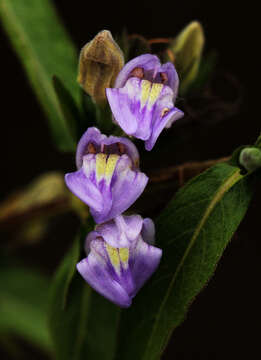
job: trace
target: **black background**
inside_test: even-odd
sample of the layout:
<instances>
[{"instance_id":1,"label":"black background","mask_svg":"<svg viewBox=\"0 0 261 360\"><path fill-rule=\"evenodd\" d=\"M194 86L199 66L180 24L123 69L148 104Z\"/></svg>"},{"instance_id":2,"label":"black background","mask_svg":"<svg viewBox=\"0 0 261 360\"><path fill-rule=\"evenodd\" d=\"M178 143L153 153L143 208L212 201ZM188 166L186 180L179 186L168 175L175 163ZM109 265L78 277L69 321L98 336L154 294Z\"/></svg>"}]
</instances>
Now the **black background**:
<instances>
[{"instance_id":1,"label":"black background","mask_svg":"<svg viewBox=\"0 0 261 360\"><path fill-rule=\"evenodd\" d=\"M125 1L118 4L116 2L64 1L54 1L68 30L79 49L99 31L108 28L114 35L124 27L131 33L139 33L148 38L155 37L174 36L190 21L196 19L202 22L206 36L206 50L215 49L219 52L218 68L234 75L240 82L244 90L243 104L240 114L226 123L218 124L210 130L202 141L187 151L186 160L199 160L229 155L239 145L252 143L259 134L261 123L259 114L260 92L259 88L260 56L259 22L255 18L256 10L251 2L205 1L161 1L157 2ZM236 236L228 247L217 268L215 275L193 304L183 325L177 329L167 349L164 359L228 359L242 357L260 357L259 337L260 309L260 261L261 253L259 223L261 204L261 194L259 190ZM36 100L19 63L3 32L1 32L1 139L0 143L1 161L1 179L0 198L4 199L9 192L24 185L37 175L48 170L71 170L71 156L58 154L51 143L44 115ZM62 242L69 243L74 229L60 222L60 240L51 236L47 241L49 247L53 243L52 267L60 258L59 246ZM29 250L23 250L22 255L30 262L31 253L35 256L43 268L47 266L44 247L41 245ZM28 358L33 360L36 356L29 352Z\"/></svg>"}]
</instances>

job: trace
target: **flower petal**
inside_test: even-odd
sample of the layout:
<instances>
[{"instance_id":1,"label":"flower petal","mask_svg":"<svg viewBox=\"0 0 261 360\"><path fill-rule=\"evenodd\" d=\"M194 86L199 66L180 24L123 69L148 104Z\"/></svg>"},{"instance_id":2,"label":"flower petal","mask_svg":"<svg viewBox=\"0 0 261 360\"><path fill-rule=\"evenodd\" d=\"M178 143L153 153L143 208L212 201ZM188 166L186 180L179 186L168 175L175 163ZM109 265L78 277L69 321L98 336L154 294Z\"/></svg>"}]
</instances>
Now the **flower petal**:
<instances>
[{"instance_id":1,"label":"flower petal","mask_svg":"<svg viewBox=\"0 0 261 360\"><path fill-rule=\"evenodd\" d=\"M174 66L171 62L166 62L168 63L163 64L159 70L159 72L162 72L167 74L168 81L167 82L165 85L167 85L172 89L173 93L173 97L172 99L174 103L176 99L179 85L179 78L176 70Z\"/></svg>"},{"instance_id":2,"label":"flower petal","mask_svg":"<svg viewBox=\"0 0 261 360\"><path fill-rule=\"evenodd\" d=\"M184 116L184 113L180 110L175 107L169 111L169 113L162 117L160 108L159 108L157 113L155 113L155 118L153 126L151 135L149 139L145 141L145 146L146 150L150 151L152 149L156 142L160 134L165 127L168 128L172 125L172 123L181 118Z\"/></svg>"},{"instance_id":3,"label":"flower petal","mask_svg":"<svg viewBox=\"0 0 261 360\"><path fill-rule=\"evenodd\" d=\"M141 234L143 240L150 245L154 245L155 241L155 226L153 221L149 218L145 218L143 221L143 225L142 229Z\"/></svg>"},{"instance_id":4,"label":"flower petal","mask_svg":"<svg viewBox=\"0 0 261 360\"><path fill-rule=\"evenodd\" d=\"M118 162L115 172L114 184L112 186L112 207L110 213L110 219L122 213L130 207L137 199L142 193L148 182L148 178L145 174L138 171L132 171L130 168L130 160L127 155L123 155Z\"/></svg>"},{"instance_id":5,"label":"flower petal","mask_svg":"<svg viewBox=\"0 0 261 360\"><path fill-rule=\"evenodd\" d=\"M148 218L143 220L138 214L131 216L119 216L112 221L96 226L95 231L90 232L86 238L85 247L88 256L77 264L77 269L86 281L98 292L116 304L122 307L127 307L131 305L131 300L156 269L158 267L162 254L161 250L149 244L154 241L155 229L152 220ZM117 240L120 242L127 239L127 247L118 247ZM109 242L113 241L117 246L111 246ZM125 238L121 237L124 232Z\"/></svg>"},{"instance_id":6,"label":"flower petal","mask_svg":"<svg viewBox=\"0 0 261 360\"><path fill-rule=\"evenodd\" d=\"M125 137L121 137L109 136L110 137L106 137L103 141L103 144L107 145L111 145L112 154L113 153L118 154L118 143L123 144L125 147L125 153L129 156L132 161L134 166L132 167L137 168L139 168L139 154L137 149L133 142ZM115 144L115 151L113 151L114 149L113 144ZM120 152L119 155L123 155Z\"/></svg>"},{"instance_id":7,"label":"flower petal","mask_svg":"<svg viewBox=\"0 0 261 360\"><path fill-rule=\"evenodd\" d=\"M91 286L99 293L103 296L117 305L121 307L129 307L131 304L131 298L123 287L115 280L111 276L105 265L91 252L88 257L80 261L77 265L77 269L82 276L85 280Z\"/></svg>"},{"instance_id":8,"label":"flower petal","mask_svg":"<svg viewBox=\"0 0 261 360\"><path fill-rule=\"evenodd\" d=\"M76 165L79 170L83 163L83 158L88 152L88 144L92 142L92 144L96 150L96 152L100 152L102 144L103 145L109 146L109 154L114 154L123 155L119 150L119 144L124 144L124 152L132 159L134 169L139 167L139 154L137 149L135 145L128 139L124 137L109 136L109 137L100 133L99 129L94 127L90 127L82 136L78 144L76 154Z\"/></svg>"},{"instance_id":9,"label":"flower petal","mask_svg":"<svg viewBox=\"0 0 261 360\"><path fill-rule=\"evenodd\" d=\"M163 88L163 85L159 84L153 84L146 80L141 80L137 78L130 78L124 87L119 89L106 89L107 98L116 121L126 134L131 135L143 140L147 140L151 136L152 120L155 106L154 105L158 99ZM154 91L157 87L159 90Z\"/></svg>"},{"instance_id":10,"label":"flower petal","mask_svg":"<svg viewBox=\"0 0 261 360\"><path fill-rule=\"evenodd\" d=\"M150 245L144 242L140 236L134 249L132 249L130 257L131 257L131 270L133 278L135 285L135 292L130 295L134 296L149 278L153 274L157 268L160 262L162 254L162 250L156 247Z\"/></svg>"},{"instance_id":11,"label":"flower petal","mask_svg":"<svg viewBox=\"0 0 261 360\"><path fill-rule=\"evenodd\" d=\"M96 226L95 230L107 243L116 248L129 247L132 241L136 240L140 233L142 229L143 224L143 220L140 215L125 216L119 215L112 220L100 225Z\"/></svg>"},{"instance_id":12,"label":"flower petal","mask_svg":"<svg viewBox=\"0 0 261 360\"><path fill-rule=\"evenodd\" d=\"M177 95L179 83L179 79L174 65L170 62L161 65L160 61L155 55L145 54L135 58L126 64L119 74L116 80L114 89L106 89L106 94L114 117L114 121L121 127L126 134L144 140L146 149L151 150L164 127L170 127L172 123L183 116L182 112L174 107L174 102Z\"/></svg>"},{"instance_id":13,"label":"flower petal","mask_svg":"<svg viewBox=\"0 0 261 360\"><path fill-rule=\"evenodd\" d=\"M133 280L128 265L129 253L128 249L120 249L114 248L109 245L99 236L90 243L90 249L91 251L85 262L83 263L84 269L82 269L80 263L76 266L87 282L97 291L118 305L124 307L128 307L131 302L131 298L129 297L129 293L133 292L134 286ZM87 267L85 266L87 261Z\"/></svg>"},{"instance_id":14,"label":"flower petal","mask_svg":"<svg viewBox=\"0 0 261 360\"><path fill-rule=\"evenodd\" d=\"M90 253L91 249L90 245L93 240L94 240L101 236L100 235L97 231L94 230L89 233L88 234L85 240L84 249L86 253L87 256Z\"/></svg>"},{"instance_id":15,"label":"flower petal","mask_svg":"<svg viewBox=\"0 0 261 360\"><path fill-rule=\"evenodd\" d=\"M116 121L126 134L133 135L137 129L138 125L138 120L137 116L139 111L139 100L137 96L139 94L139 90L135 91L132 91L132 87L127 85L126 83L126 87L118 89L114 88L107 88L106 91L107 98ZM133 77L134 83L133 81L134 88L139 86L139 80Z\"/></svg>"},{"instance_id":16,"label":"flower petal","mask_svg":"<svg viewBox=\"0 0 261 360\"><path fill-rule=\"evenodd\" d=\"M103 207L103 198L100 192L97 188L92 181L87 178L82 169L75 172L66 174L65 179L66 184L73 194L80 198L84 202L96 211L98 212L102 211Z\"/></svg>"},{"instance_id":17,"label":"flower petal","mask_svg":"<svg viewBox=\"0 0 261 360\"><path fill-rule=\"evenodd\" d=\"M145 141L145 146L146 150L151 150L164 127L170 127L174 121L182 117L184 113L173 106L173 98L174 94L171 87L156 83L151 83L146 80L141 80L137 78L130 78L124 87L119 89L106 89L108 100L117 123L128 135L134 136ZM168 113L164 115L165 109Z\"/></svg>"},{"instance_id":18,"label":"flower petal","mask_svg":"<svg viewBox=\"0 0 261 360\"><path fill-rule=\"evenodd\" d=\"M82 165L83 160L83 156L87 154L87 147L90 141L95 147L95 145L99 146L101 143L106 137L106 135L101 134L100 130L95 127L91 127L87 129L87 130L82 136L78 143L77 149L76 152L76 165L78 169L80 169Z\"/></svg>"},{"instance_id":19,"label":"flower petal","mask_svg":"<svg viewBox=\"0 0 261 360\"><path fill-rule=\"evenodd\" d=\"M115 88L119 88L123 87L129 78L131 74L131 73L135 68L139 67L143 68L146 72L153 71L154 74L160 66L160 61L158 57L154 55L148 54L143 54L133 59L127 63L119 73L115 82L114 86Z\"/></svg>"},{"instance_id":20,"label":"flower petal","mask_svg":"<svg viewBox=\"0 0 261 360\"><path fill-rule=\"evenodd\" d=\"M133 165L131 159L125 154L120 156L115 154L109 155L102 153L96 154L88 154L83 157L83 163L81 169L73 173L66 174L65 181L70 190L90 207L90 211L96 223L100 224L110 220L119 215L129 208L133 203L142 193L147 183L148 179L146 175L137 170L132 170Z\"/></svg>"}]
</instances>

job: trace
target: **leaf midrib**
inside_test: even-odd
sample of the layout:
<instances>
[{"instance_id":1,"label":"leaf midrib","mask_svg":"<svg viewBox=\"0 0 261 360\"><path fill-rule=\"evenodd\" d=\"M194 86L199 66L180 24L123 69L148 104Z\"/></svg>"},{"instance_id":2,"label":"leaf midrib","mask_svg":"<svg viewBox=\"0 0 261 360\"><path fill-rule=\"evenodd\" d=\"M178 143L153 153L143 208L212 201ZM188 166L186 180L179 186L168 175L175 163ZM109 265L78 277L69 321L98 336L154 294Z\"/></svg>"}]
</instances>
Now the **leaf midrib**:
<instances>
[{"instance_id":1,"label":"leaf midrib","mask_svg":"<svg viewBox=\"0 0 261 360\"><path fill-rule=\"evenodd\" d=\"M214 208L216 204L220 201L226 192L238 181L244 176L240 174L240 169L235 169L237 170L233 170L233 174L230 175L226 182L222 184L222 185L218 190L213 198L205 210L201 220L197 225L185 252L180 262L177 267L167 291L162 302L159 310L156 316L156 319L152 329L150 337L148 341L148 345L143 358L146 359L149 354L148 352L150 348L154 333L157 329L160 320L161 314L164 308L170 293L174 285L179 272L183 265L200 232L207 220L210 214ZM160 348L162 351L162 343Z\"/></svg>"}]
</instances>

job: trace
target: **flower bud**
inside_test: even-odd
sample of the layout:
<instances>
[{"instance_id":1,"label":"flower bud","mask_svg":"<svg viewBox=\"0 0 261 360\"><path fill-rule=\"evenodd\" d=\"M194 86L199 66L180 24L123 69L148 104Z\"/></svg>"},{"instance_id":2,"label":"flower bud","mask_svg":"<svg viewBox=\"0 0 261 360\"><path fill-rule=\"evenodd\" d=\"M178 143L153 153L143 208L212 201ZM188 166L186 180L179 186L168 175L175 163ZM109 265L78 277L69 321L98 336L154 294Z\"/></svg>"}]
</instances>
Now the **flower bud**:
<instances>
[{"instance_id":1,"label":"flower bud","mask_svg":"<svg viewBox=\"0 0 261 360\"><path fill-rule=\"evenodd\" d=\"M171 45L169 49L170 55L172 54L173 60L181 81L180 89L183 93L197 76L198 71L205 40L203 29L200 23L196 21L193 21L183 29L183 30L174 40Z\"/></svg>"},{"instance_id":2,"label":"flower bud","mask_svg":"<svg viewBox=\"0 0 261 360\"><path fill-rule=\"evenodd\" d=\"M251 147L249 148L244 148L241 152L239 158L239 163L248 171L253 171L261 167L261 151L259 148Z\"/></svg>"},{"instance_id":3,"label":"flower bud","mask_svg":"<svg viewBox=\"0 0 261 360\"><path fill-rule=\"evenodd\" d=\"M112 87L119 72L124 64L124 59L122 51L114 40L110 32L106 30L103 30L96 35L94 39L86 44L81 50L79 62L79 71L77 80L86 92L91 96L95 103L102 104L106 102L105 88Z\"/></svg>"}]
</instances>

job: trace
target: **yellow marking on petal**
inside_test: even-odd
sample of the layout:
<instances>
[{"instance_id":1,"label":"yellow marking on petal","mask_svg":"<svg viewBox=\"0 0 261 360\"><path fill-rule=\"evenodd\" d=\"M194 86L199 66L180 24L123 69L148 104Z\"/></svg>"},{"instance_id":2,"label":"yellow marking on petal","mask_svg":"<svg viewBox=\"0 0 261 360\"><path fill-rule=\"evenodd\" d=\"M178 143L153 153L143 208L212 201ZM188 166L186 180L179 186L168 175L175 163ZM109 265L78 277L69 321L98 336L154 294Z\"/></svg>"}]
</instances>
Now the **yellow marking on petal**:
<instances>
[{"instance_id":1,"label":"yellow marking on petal","mask_svg":"<svg viewBox=\"0 0 261 360\"><path fill-rule=\"evenodd\" d=\"M170 109L165 107L165 108L162 109L161 113L161 117L165 116L166 115L170 112Z\"/></svg>"},{"instance_id":2,"label":"yellow marking on petal","mask_svg":"<svg viewBox=\"0 0 261 360\"><path fill-rule=\"evenodd\" d=\"M118 249L113 247L106 243L106 249L110 259L111 263L116 270L119 270L120 268L120 259Z\"/></svg>"},{"instance_id":3,"label":"yellow marking on petal","mask_svg":"<svg viewBox=\"0 0 261 360\"><path fill-rule=\"evenodd\" d=\"M110 182L116 166L117 162L119 158L119 155L113 154L108 156L106 167L105 174L106 181L109 183Z\"/></svg>"},{"instance_id":4,"label":"yellow marking on petal","mask_svg":"<svg viewBox=\"0 0 261 360\"><path fill-rule=\"evenodd\" d=\"M96 177L97 181L99 181L103 178L104 178L106 167L106 161L107 155L102 153L100 153L96 155Z\"/></svg>"},{"instance_id":5,"label":"yellow marking on petal","mask_svg":"<svg viewBox=\"0 0 261 360\"><path fill-rule=\"evenodd\" d=\"M146 80L142 80L141 83L141 107L142 109L145 105L150 95L150 91L152 83L150 81Z\"/></svg>"},{"instance_id":6,"label":"yellow marking on petal","mask_svg":"<svg viewBox=\"0 0 261 360\"><path fill-rule=\"evenodd\" d=\"M154 105L158 98L161 92L164 85L159 83L153 83L151 89L149 98L148 103L149 107L152 107Z\"/></svg>"},{"instance_id":7,"label":"yellow marking on petal","mask_svg":"<svg viewBox=\"0 0 261 360\"><path fill-rule=\"evenodd\" d=\"M128 266L129 254L129 249L127 248L119 248L119 256L122 263L125 268Z\"/></svg>"}]
</instances>

